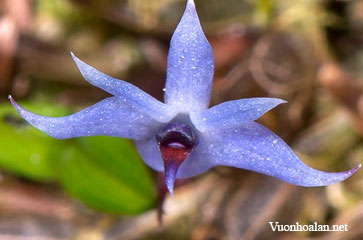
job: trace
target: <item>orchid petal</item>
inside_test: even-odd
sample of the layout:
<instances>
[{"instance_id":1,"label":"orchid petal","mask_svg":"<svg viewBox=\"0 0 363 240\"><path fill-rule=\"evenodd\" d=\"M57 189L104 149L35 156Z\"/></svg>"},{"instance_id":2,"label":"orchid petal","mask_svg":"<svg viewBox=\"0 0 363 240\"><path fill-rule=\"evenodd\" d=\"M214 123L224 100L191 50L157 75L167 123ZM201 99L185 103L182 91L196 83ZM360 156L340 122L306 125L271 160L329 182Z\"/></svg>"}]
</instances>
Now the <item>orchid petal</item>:
<instances>
[{"instance_id":1,"label":"orchid petal","mask_svg":"<svg viewBox=\"0 0 363 240\"><path fill-rule=\"evenodd\" d=\"M245 99L235 100L222 103L211 108L200 112L192 112L190 115L191 120L198 130L203 131L201 132L208 131L215 129L221 129L232 128L240 126L245 123L250 122L257 119L265 113L278 105L282 103L286 103L286 101L281 99L273 98L247 98Z\"/></svg>"},{"instance_id":2,"label":"orchid petal","mask_svg":"<svg viewBox=\"0 0 363 240\"><path fill-rule=\"evenodd\" d=\"M156 120L143 111L121 98L117 97L113 97L107 98L77 113L64 117L58 117L56 118L37 115L27 111L22 108L10 97L9 97L13 105L22 117L32 125L47 134L55 138L64 139L85 136L103 135L134 139L141 139L147 136L157 128L160 124L160 122Z\"/></svg>"},{"instance_id":3,"label":"orchid petal","mask_svg":"<svg viewBox=\"0 0 363 240\"><path fill-rule=\"evenodd\" d=\"M268 129L256 123L252 122L239 128L229 129L211 132L204 134L204 140L209 148L203 150L204 154L209 156L206 161L210 162L204 166L205 170L214 166L221 165L235 167L249 170L261 173L278 178L289 183L302 186L323 186L344 180L350 176L359 169L360 165L350 170L344 172L332 173L325 172L314 169L304 164L287 145L286 143ZM184 171L183 177L189 177Z\"/></svg>"},{"instance_id":4,"label":"orchid petal","mask_svg":"<svg viewBox=\"0 0 363 240\"><path fill-rule=\"evenodd\" d=\"M144 162L150 167L156 171L160 172L164 171L164 167L163 163L156 139L155 140L155 135L151 135L152 137L145 139L137 141L135 141L135 144L138 151Z\"/></svg>"},{"instance_id":5,"label":"orchid petal","mask_svg":"<svg viewBox=\"0 0 363 240\"><path fill-rule=\"evenodd\" d=\"M181 164L177 173L177 178L187 178L199 175L200 174L215 166L214 162L210 161L210 154L208 150L209 141L202 136L199 137L198 143L183 163Z\"/></svg>"},{"instance_id":6,"label":"orchid petal","mask_svg":"<svg viewBox=\"0 0 363 240\"><path fill-rule=\"evenodd\" d=\"M173 106L177 109L182 112L203 110L207 108L209 104L214 67L214 63L212 50L203 32L196 12L195 5L193 0L188 0L186 8L183 16L174 33L170 43L170 48L168 56L167 75L164 98L166 103Z\"/></svg>"},{"instance_id":7,"label":"orchid petal","mask_svg":"<svg viewBox=\"0 0 363 240\"><path fill-rule=\"evenodd\" d=\"M179 166L179 165L176 161L172 161L170 162L166 162L168 163L164 164L165 182L167 189L171 195L171 196L175 195L173 191L175 182L176 179Z\"/></svg>"},{"instance_id":8,"label":"orchid petal","mask_svg":"<svg viewBox=\"0 0 363 240\"><path fill-rule=\"evenodd\" d=\"M158 121L165 122L169 121L176 114L168 105L164 104L138 88L130 83L111 77L99 71L80 60L71 52L71 55L82 75L89 83L113 95L124 99L124 101L128 102L133 105L141 111L158 120Z\"/></svg>"}]
</instances>

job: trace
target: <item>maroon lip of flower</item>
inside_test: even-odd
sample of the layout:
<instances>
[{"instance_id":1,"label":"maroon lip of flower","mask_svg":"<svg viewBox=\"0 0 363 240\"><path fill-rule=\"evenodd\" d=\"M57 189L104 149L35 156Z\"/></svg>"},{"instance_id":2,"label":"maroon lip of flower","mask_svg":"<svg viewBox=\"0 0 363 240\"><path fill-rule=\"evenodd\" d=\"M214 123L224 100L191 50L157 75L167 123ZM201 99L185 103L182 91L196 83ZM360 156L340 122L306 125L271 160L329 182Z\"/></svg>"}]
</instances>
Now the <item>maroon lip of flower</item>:
<instances>
[{"instance_id":1,"label":"maroon lip of flower","mask_svg":"<svg viewBox=\"0 0 363 240\"><path fill-rule=\"evenodd\" d=\"M163 159L165 176L165 181L168 191L173 195L173 190L174 184L177 174L178 169L181 164L188 156L196 143L196 137L192 129L188 125L181 123L177 122L173 122L168 124L160 130L160 132L156 135L156 139L162 159Z\"/></svg>"}]
</instances>

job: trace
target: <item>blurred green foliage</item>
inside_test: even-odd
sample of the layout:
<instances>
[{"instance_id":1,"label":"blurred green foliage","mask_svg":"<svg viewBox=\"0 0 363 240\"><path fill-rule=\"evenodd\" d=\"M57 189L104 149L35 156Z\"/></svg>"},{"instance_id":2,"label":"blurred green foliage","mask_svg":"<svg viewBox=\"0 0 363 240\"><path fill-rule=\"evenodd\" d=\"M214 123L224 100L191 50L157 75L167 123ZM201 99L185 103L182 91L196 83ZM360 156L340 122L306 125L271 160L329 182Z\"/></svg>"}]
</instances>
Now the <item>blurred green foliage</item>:
<instances>
[{"instance_id":1,"label":"blurred green foliage","mask_svg":"<svg viewBox=\"0 0 363 240\"><path fill-rule=\"evenodd\" d=\"M73 196L79 199L86 204L96 209L112 213L123 214L137 214L152 207L155 200L152 182L149 174L131 143L124 139L100 136L67 140L57 140L50 137L32 127L19 116L9 103L0 104L0 146L0 167L25 178L37 181L57 181ZM25 108L42 115L57 116L66 115L70 111L61 105L53 104L49 105L42 101L33 101L29 103L21 103Z\"/></svg>"},{"instance_id":2,"label":"blurred green foliage","mask_svg":"<svg viewBox=\"0 0 363 240\"><path fill-rule=\"evenodd\" d=\"M59 179L64 188L74 196L80 199L88 205L100 210L112 213L127 214L137 214L152 207L154 197L152 184L145 168L139 160L139 157L129 142L123 139L110 137L93 137L76 139L75 144L65 150L59 166Z\"/></svg>"},{"instance_id":3,"label":"blurred green foliage","mask_svg":"<svg viewBox=\"0 0 363 240\"><path fill-rule=\"evenodd\" d=\"M56 179L56 174L50 163L57 155L61 149L63 144L59 141L51 138L25 123L10 104L5 103L0 105L0 115L1 119L0 124L0 146L0 167L24 177L39 181L48 181ZM47 115L62 114L68 112L65 108L55 105L51 107L43 102L33 102L32 104L24 103L25 108L39 113L40 114Z\"/></svg>"}]
</instances>

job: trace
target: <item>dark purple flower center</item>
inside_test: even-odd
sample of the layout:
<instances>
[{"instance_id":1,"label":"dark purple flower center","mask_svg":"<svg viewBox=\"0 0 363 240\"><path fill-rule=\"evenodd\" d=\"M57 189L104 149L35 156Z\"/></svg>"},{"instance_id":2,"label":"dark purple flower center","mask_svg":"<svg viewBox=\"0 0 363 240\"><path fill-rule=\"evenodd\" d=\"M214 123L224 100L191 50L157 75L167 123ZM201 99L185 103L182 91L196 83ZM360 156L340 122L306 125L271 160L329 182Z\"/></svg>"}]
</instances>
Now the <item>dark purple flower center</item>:
<instances>
[{"instance_id":1,"label":"dark purple flower center","mask_svg":"<svg viewBox=\"0 0 363 240\"><path fill-rule=\"evenodd\" d=\"M156 137L156 139L159 145L162 145L168 147L185 148L192 149L196 141L196 138L194 133L192 129L189 125L183 123L177 122L172 122L163 127L159 132Z\"/></svg>"}]
</instances>

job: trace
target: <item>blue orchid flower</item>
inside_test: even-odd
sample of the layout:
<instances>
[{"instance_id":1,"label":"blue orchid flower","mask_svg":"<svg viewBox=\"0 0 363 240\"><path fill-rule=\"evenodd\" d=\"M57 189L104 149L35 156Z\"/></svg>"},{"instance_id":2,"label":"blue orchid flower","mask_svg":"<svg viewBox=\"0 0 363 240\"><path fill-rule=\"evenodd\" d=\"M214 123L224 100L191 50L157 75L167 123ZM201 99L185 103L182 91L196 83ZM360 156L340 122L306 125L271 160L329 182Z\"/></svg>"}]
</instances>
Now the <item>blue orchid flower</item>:
<instances>
[{"instance_id":1,"label":"blue orchid flower","mask_svg":"<svg viewBox=\"0 0 363 240\"><path fill-rule=\"evenodd\" d=\"M214 68L213 52L202 30L193 0L188 0L184 14L171 39L168 57L164 104L131 84L103 74L71 54L83 77L91 84L113 95L81 111L69 116L57 118L36 115L23 109L9 96L10 100L21 116L33 126L55 138L64 139L84 136L105 135L131 139L135 141L136 147L144 162L156 171L165 172L165 182L168 190L172 195L175 178L189 178L200 174L213 167L221 165L245 169L275 177L292 184L303 186L324 186L344 180L357 171L360 165L348 171L336 173L329 173L313 169L303 163L294 153L287 144L272 132L254 121L268 111L286 101L274 98L253 98L236 100L225 102L208 109Z\"/></svg>"}]
</instances>

